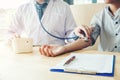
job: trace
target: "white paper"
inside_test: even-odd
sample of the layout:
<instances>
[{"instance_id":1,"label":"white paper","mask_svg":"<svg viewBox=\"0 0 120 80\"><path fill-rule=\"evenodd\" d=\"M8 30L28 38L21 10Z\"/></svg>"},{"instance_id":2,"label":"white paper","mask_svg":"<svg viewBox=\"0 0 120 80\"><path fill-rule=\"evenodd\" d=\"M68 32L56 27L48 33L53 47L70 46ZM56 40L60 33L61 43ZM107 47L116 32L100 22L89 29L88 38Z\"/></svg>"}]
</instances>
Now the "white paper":
<instances>
[{"instance_id":1,"label":"white paper","mask_svg":"<svg viewBox=\"0 0 120 80\"><path fill-rule=\"evenodd\" d=\"M80 71L88 73L87 72L105 73L112 73L113 61L113 55L98 54L79 54L75 53L77 54L72 54L67 57L61 62L52 68L55 69L60 69L69 70L70 71L71 69L71 72L80 72ZM66 61L71 57L73 56L77 57L67 65L63 66Z\"/></svg>"}]
</instances>

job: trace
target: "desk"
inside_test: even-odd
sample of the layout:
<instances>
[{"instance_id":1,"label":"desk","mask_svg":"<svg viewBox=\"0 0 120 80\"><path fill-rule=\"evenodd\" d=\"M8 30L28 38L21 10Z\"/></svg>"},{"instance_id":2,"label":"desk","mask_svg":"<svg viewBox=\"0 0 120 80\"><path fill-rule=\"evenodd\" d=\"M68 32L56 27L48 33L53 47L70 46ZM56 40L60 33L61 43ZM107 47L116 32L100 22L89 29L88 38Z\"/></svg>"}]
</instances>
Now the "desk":
<instances>
[{"instance_id":1,"label":"desk","mask_svg":"<svg viewBox=\"0 0 120 80\"><path fill-rule=\"evenodd\" d=\"M88 50L84 50L76 51L78 53L90 53L97 54L95 53L108 54L112 54L116 55L115 73L115 75L114 77L110 77L96 76L90 75L76 74L64 73L50 72L49 69L50 68L55 65L67 56L70 54L66 54L56 57L47 57L40 55L37 47L35 48L33 48L33 53L21 54L17 54L13 53L11 47L6 46L2 44L0 44L0 80L119 80L120 78L120 53L104 52L93 51Z\"/></svg>"}]
</instances>

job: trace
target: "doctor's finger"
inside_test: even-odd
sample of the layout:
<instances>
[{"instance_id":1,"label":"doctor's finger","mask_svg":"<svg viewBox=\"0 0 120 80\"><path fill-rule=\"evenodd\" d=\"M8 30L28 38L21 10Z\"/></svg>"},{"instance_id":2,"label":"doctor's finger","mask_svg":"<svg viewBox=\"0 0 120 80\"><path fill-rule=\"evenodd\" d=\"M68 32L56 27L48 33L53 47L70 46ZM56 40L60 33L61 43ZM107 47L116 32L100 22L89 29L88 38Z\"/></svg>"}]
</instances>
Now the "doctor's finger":
<instances>
[{"instance_id":1,"label":"doctor's finger","mask_svg":"<svg viewBox=\"0 0 120 80\"><path fill-rule=\"evenodd\" d=\"M87 30L89 31L89 35L93 32L94 28L95 27L90 26L86 28L88 29Z\"/></svg>"},{"instance_id":2,"label":"doctor's finger","mask_svg":"<svg viewBox=\"0 0 120 80\"><path fill-rule=\"evenodd\" d=\"M94 31L95 27L91 26L90 27L91 33Z\"/></svg>"},{"instance_id":3,"label":"doctor's finger","mask_svg":"<svg viewBox=\"0 0 120 80\"><path fill-rule=\"evenodd\" d=\"M84 27L83 30L86 38L87 36L89 39L89 37L91 33L91 31L89 27L85 25L82 26Z\"/></svg>"},{"instance_id":4,"label":"doctor's finger","mask_svg":"<svg viewBox=\"0 0 120 80\"><path fill-rule=\"evenodd\" d=\"M84 28L80 27L77 27L74 31L74 35L76 35L80 37L84 37L84 34L81 32L84 32Z\"/></svg>"},{"instance_id":5,"label":"doctor's finger","mask_svg":"<svg viewBox=\"0 0 120 80\"><path fill-rule=\"evenodd\" d=\"M89 30L88 29L85 25L81 25L83 26L83 31L85 32L81 32L85 35L83 36L86 37L89 35Z\"/></svg>"},{"instance_id":6,"label":"doctor's finger","mask_svg":"<svg viewBox=\"0 0 120 80\"><path fill-rule=\"evenodd\" d=\"M15 38L20 38L20 35L16 33L14 35Z\"/></svg>"}]
</instances>

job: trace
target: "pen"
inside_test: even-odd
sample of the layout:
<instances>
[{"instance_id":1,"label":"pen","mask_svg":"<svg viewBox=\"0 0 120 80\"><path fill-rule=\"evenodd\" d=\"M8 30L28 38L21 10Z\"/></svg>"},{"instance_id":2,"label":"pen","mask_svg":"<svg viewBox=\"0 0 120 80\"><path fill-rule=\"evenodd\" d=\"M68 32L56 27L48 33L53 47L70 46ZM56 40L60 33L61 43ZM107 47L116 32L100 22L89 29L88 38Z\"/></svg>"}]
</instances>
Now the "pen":
<instances>
[{"instance_id":1,"label":"pen","mask_svg":"<svg viewBox=\"0 0 120 80\"><path fill-rule=\"evenodd\" d=\"M75 56L73 56L67 60L64 65L64 66L68 64L75 59Z\"/></svg>"}]
</instances>

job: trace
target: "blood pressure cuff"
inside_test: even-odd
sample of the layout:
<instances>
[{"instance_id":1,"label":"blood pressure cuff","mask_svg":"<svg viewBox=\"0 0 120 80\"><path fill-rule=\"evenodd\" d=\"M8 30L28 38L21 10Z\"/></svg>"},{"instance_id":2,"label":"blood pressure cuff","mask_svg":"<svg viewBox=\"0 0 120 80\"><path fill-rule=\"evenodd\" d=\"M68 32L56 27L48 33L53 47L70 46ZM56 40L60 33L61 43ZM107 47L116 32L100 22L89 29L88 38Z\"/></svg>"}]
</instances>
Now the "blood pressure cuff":
<instances>
[{"instance_id":1,"label":"blood pressure cuff","mask_svg":"<svg viewBox=\"0 0 120 80\"><path fill-rule=\"evenodd\" d=\"M97 39L100 34L100 27L99 26L95 26L91 35L91 37L92 41L91 46L94 45ZM72 39L68 39L67 38L66 43L70 43L75 41L76 40L80 38L81 37L79 37L73 32L69 35L73 37Z\"/></svg>"},{"instance_id":2,"label":"blood pressure cuff","mask_svg":"<svg viewBox=\"0 0 120 80\"><path fill-rule=\"evenodd\" d=\"M93 29L93 31L91 35L92 42L91 46L94 45L97 39L100 34L100 27L96 25Z\"/></svg>"}]
</instances>

